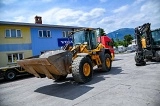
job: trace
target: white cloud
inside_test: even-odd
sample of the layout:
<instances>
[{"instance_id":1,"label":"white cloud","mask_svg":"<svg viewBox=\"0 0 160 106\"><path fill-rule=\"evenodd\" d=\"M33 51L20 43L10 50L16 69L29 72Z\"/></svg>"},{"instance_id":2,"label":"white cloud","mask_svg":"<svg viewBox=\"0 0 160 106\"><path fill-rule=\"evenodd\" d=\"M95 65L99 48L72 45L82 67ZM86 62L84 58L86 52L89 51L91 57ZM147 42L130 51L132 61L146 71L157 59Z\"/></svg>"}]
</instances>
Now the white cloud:
<instances>
[{"instance_id":1,"label":"white cloud","mask_svg":"<svg viewBox=\"0 0 160 106\"><path fill-rule=\"evenodd\" d=\"M88 11L77 10L66 8L53 8L51 9L40 13L34 14L30 17L33 17L32 20L36 14L37 15L42 16L42 20L44 24L53 24L66 25L83 26L89 26L89 22L90 23L94 20L101 17L105 12L105 9L101 8L95 8L87 12ZM31 22L31 20L29 20L27 21Z\"/></svg>"},{"instance_id":2,"label":"white cloud","mask_svg":"<svg viewBox=\"0 0 160 106\"><path fill-rule=\"evenodd\" d=\"M19 17L14 17L14 21L17 22L25 22L26 18L23 16L17 16Z\"/></svg>"},{"instance_id":3,"label":"white cloud","mask_svg":"<svg viewBox=\"0 0 160 106\"><path fill-rule=\"evenodd\" d=\"M140 11L141 13L145 14L145 18L142 20L146 20L144 21L151 23L151 27L152 29L159 28L160 26L160 20L159 22L160 18L160 1L158 0L154 0L150 1L141 6Z\"/></svg>"},{"instance_id":4,"label":"white cloud","mask_svg":"<svg viewBox=\"0 0 160 106\"><path fill-rule=\"evenodd\" d=\"M151 29L155 29L160 27L160 9L160 1L157 0L147 1L142 4L142 0L140 5L140 0L136 7L134 3L130 5L129 10L129 11L119 13L119 14L116 13L103 18L98 23L98 25L103 27L104 28L106 32L110 32L116 30L120 28L134 28L141 25L145 23L151 23ZM117 10L118 12L118 9Z\"/></svg>"},{"instance_id":5,"label":"white cloud","mask_svg":"<svg viewBox=\"0 0 160 106\"><path fill-rule=\"evenodd\" d=\"M123 5L125 6L122 6L112 11L115 13L117 13L122 12L127 10L129 6L127 5Z\"/></svg>"},{"instance_id":6,"label":"white cloud","mask_svg":"<svg viewBox=\"0 0 160 106\"><path fill-rule=\"evenodd\" d=\"M144 1L146 0L135 0L135 3L134 1L133 5L137 5L143 2Z\"/></svg>"},{"instance_id":7,"label":"white cloud","mask_svg":"<svg viewBox=\"0 0 160 106\"><path fill-rule=\"evenodd\" d=\"M39 12L32 10L34 11L19 9L15 12L14 10L6 10L2 11L2 15L0 15L0 20L8 21L25 22L34 23L34 17L37 15L42 17L43 24L63 25L74 26L94 27L100 27L105 29L106 33L116 30L120 28L134 28L138 26L147 22L151 23L151 28L154 29L160 27L160 6L159 8L160 3L158 0L154 0L148 1L142 3L143 0L141 0L141 1L137 0L137 4L136 6L134 1L131 5L125 5L119 8L113 10L109 10L109 8L93 8L88 11L79 9L59 7L55 7L48 10L40 11ZM138 1L139 1L139 4L138 5Z\"/></svg>"},{"instance_id":8,"label":"white cloud","mask_svg":"<svg viewBox=\"0 0 160 106\"><path fill-rule=\"evenodd\" d=\"M41 15L44 22L44 23L53 24L61 24L65 25L63 24L68 24L68 22L71 22L73 24L75 21L76 20L84 13L81 11L75 11L71 9L63 8L53 8L53 9L46 11L42 13L38 13Z\"/></svg>"},{"instance_id":9,"label":"white cloud","mask_svg":"<svg viewBox=\"0 0 160 106\"><path fill-rule=\"evenodd\" d=\"M83 22L87 21L91 21L95 19L96 18L100 17L105 13L105 9L99 8L94 8L96 9L93 9L89 12L83 12L83 14L81 14L81 18L80 16L79 21L85 21Z\"/></svg>"},{"instance_id":10,"label":"white cloud","mask_svg":"<svg viewBox=\"0 0 160 106\"><path fill-rule=\"evenodd\" d=\"M142 13L143 12L147 14L148 12L148 14L157 13L157 16L160 12L160 1L158 2L155 0L151 1L146 3L147 4L142 5L140 9Z\"/></svg>"}]
</instances>

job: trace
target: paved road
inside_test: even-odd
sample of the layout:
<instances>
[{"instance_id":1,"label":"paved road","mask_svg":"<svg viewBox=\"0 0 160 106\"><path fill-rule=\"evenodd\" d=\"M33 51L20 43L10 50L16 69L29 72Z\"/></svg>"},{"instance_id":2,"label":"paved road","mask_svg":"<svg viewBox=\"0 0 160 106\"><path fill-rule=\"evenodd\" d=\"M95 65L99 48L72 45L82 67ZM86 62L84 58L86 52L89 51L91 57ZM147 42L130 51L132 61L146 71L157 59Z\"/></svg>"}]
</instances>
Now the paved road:
<instances>
[{"instance_id":1,"label":"paved road","mask_svg":"<svg viewBox=\"0 0 160 106\"><path fill-rule=\"evenodd\" d=\"M44 79L40 79L32 77L11 82L1 83L0 86L0 106L160 106L160 63L148 62L146 66L139 67L135 66L134 57L134 52L129 54L117 54L111 71L107 73L98 72L95 69L93 80L86 84L78 84L74 82L71 76L67 77L66 82L54 82L46 78Z\"/></svg>"}]
</instances>

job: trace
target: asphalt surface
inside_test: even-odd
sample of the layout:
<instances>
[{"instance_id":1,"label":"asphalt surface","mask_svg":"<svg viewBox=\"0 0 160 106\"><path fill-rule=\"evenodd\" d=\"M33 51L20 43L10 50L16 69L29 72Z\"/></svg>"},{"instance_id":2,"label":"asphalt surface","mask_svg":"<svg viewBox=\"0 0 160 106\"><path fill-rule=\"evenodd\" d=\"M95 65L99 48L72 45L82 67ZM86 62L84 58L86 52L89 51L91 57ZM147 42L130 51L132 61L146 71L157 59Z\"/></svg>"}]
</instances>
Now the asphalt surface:
<instances>
[{"instance_id":1,"label":"asphalt surface","mask_svg":"<svg viewBox=\"0 0 160 106\"><path fill-rule=\"evenodd\" d=\"M79 84L75 83L71 75L68 76L65 82L55 82L52 80L46 78L40 79L34 77L24 78L11 82L6 82L0 81L0 106L160 106L160 63L152 62L147 62L147 65L139 67L135 66L134 57L134 53L127 54L117 54L113 62L111 71L106 73L95 70L93 80L85 84Z\"/></svg>"}]
</instances>

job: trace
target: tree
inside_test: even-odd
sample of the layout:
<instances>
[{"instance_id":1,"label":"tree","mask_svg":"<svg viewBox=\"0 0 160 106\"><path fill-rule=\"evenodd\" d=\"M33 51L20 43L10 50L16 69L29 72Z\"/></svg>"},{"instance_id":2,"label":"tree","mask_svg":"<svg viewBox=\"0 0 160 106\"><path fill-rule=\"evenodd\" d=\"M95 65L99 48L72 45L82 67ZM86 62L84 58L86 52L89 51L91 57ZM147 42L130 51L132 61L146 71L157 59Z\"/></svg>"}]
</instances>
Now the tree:
<instances>
[{"instance_id":1,"label":"tree","mask_svg":"<svg viewBox=\"0 0 160 106\"><path fill-rule=\"evenodd\" d=\"M130 34L126 35L124 37L125 46L127 47L130 43L131 45L131 41L133 40L133 38Z\"/></svg>"},{"instance_id":2,"label":"tree","mask_svg":"<svg viewBox=\"0 0 160 106\"><path fill-rule=\"evenodd\" d=\"M116 43L112 37L111 41L112 39L113 46L117 48L118 46L117 41Z\"/></svg>"},{"instance_id":3,"label":"tree","mask_svg":"<svg viewBox=\"0 0 160 106\"><path fill-rule=\"evenodd\" d=\"M103 36L106 34L104 30L105 29L100 28L100 35Z\"/></svg>"},{"instance_id":4,"label":"tree","mask_svg":"<svg viewBox=\"0 0 160 106\"><path fill-rule=\"evenodd\" d=\"M128 45L126 41L123 41L123 45L124 47L128 47Z\"/></svg>"}]
</instances>

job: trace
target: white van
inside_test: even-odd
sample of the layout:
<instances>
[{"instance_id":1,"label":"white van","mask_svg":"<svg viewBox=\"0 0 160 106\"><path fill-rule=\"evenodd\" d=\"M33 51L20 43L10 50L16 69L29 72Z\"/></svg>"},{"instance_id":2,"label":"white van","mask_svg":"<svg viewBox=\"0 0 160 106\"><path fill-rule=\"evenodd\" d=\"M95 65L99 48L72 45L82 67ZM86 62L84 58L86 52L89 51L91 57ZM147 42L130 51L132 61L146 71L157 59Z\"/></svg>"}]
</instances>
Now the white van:
<instances>
[{"instance_id":1,"label":"white van","mask_svg":"<svg viewBox=\"0 0 160 106\"><path fill-rule=\"evenodd\" d=\"M128 44L127 51L128 52L135 52L137 48L137 45L135 44L130 44L129 46Z\"/></svg>"},{"instance_id":2,"label":"white van","mask_svg":"<svg viewBox=\"0 0 160 106\"><path fill-rule=\"evenodd\" d=\"M126 48L123 46L118 46L118 51L121 53L126 51Z\"/></svg>"}]
</instances>

